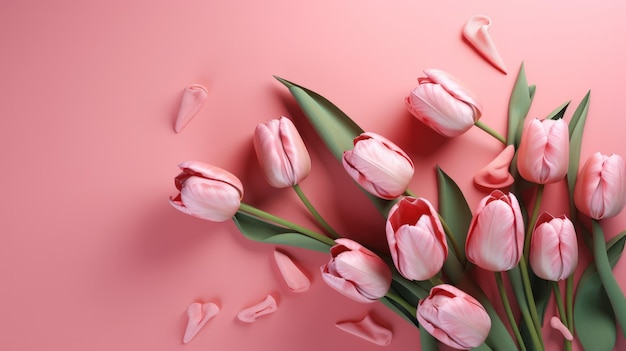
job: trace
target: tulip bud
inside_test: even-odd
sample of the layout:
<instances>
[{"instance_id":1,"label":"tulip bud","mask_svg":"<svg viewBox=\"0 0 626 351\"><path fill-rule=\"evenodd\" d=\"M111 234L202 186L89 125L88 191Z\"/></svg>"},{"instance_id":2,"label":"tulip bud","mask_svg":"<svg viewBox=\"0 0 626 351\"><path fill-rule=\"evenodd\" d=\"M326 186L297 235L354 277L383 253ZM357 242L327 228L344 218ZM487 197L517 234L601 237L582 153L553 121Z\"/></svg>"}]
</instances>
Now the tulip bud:
<instances>
[{"instance_id":1,"label":"tulip bud","mask_svg":"<svg viewBox=\"0 0 626 351\"><path fill-rule=\"evenodd\" d=\"M478 208L472 219L466 242L466 253L469 260L481 268L495 272L506 271L515 267L518 263L523 252L524 238L524 224L519 202L513 194L506 195L499 190L495 190L489 195L483 198L479 204Z\"/></svg>"},{"instance_id":2,"label":"tulip bud","mask_svg":"<svg viewBox=\"0 0 626 351\"><path fill-rule=\"evenodd\" d=\"M417 318L421 326L439 341L451 347L462 350L467 350L480 346L486 339L491 327L491 320L484 307L473 297L451 285L441 284L432 288L428 296L420 301L417 307Z\"/></svg>"},{"instance_id":3,"label":"tulip bud","mask_svg":"<svg viewBox=\"0 0 626 351\"><path fill-rule=\"evenodd\" d=\"M327 284L344 295L357 301L367 303L374 302L385 295L391 286L392 274L390 269L383 260L371 251L351 239L343 238L334 240L336 244L330 249L331 257L329 262L321 267L322 277Z\"/></svg>"},{"instance_id":4,"label":"tulip bud","mask_svg":"<svg viewBox=\"0 0 626 351\"><path fill-rule=\"evenodd\" d=\"M385 199L394 199L401 195L407 188L412 178L414 171L414 164L407 154L391 141L375 133L364 133L354 139L354 148L344 152L342 162L345 169L352 178L366 190L376 196Z\"/></svg>"},{"instance_id":5,"label":"tulip bud","mask_svg":"<svg viewBox=\"0 0 626 351\"><path fill-rule=\"evenodd\" d=\"M568 218L563 215L556 218L547 213L543 213L538 219L531 240L530 254L529 258L531 267L537 276L545 280L556 281L565 279L573 273L576 267L578 260L578 249L576 233L573 224Z\"/></svg>"},{"instance_id":6,"label":"tulip bud","mask_svg":"<svg viewBox=\"0 0 626 351\"><path fill-rule=\"evenodd\" d=\"M182 171L175 179L175 185L180 193L175 197L170 197L170 202L173 207L184 213L200 218L216 222L228 220L238 211L243 194L243 186L240 180L229 172L215 166L195 161L188 161L179 165Z\"/></svg>"},{"instance_id":7,"label":"tulip bud","mask_svg":"<svg viewBox=\"0 0 626 351\"><path fill-rule=\"evenodd\" d=\"M444 136L455 137L467 131L482 116L482 108L476 97L455 77L444 71L436 69L428 69L424 71L427 77L418 78L419 85L412 91L405 101L408 109L411 114L426 125Z\"/></svg>"},{"instance_id":8,"label":"tulip bud","mask_svg":"<svg viewBox=\"0 0 626 351\"><path fill-rule=\"evenodd\" d=\"M427 280L436 275L441 269L447 257L448 251L445 233L436 211L428 201L422 198L404 197L390 209L386 225L386 231L387 239L394 265L405 278L412 280Z\"/></svg>"},{"instance_id":9,"label":"tulip bud","mask_svg":"<svg viewBox=\"0 0 626 351\"><path fill-rule=\"evenodd\" d=\"M284 116L279 119L273 119L258 125L255 130L253 141L258 160L270 185L279 188L289 187L297 184L307 177L311 168L311 163L309 155L305 145L301 137L292 121Z\"/></svg>"},{"instance_id":10,"label":"tulip bud","mask_svg":"<svg viewBox=\"0 0 626 351\"><path fill-rule=\"evenodd\" d=\"M520 175L528 181L540 184L545 184L557 182L563 179L567 173L569 158L569 133L567 123L562 119L553 120L547 119L541 121L536 118L527 122L522 133L521 141L518 150L517 164Z\"/></svg>"},{"instance_id":11,"label":"tulip bud","mask_svg":"<svg viewBox=\"0 0 626 351\"><path fill-rule=\"evenodd\" d=\"M585 163L579 174L575 185L574 196L575 204L578 210L584 214L594 219L598 219L613 217L620 213L624 207L626 199L626 173L624 161L621 156L614 154L607 156L598 152L591 156Z\"/></svg>"}]
</instances>

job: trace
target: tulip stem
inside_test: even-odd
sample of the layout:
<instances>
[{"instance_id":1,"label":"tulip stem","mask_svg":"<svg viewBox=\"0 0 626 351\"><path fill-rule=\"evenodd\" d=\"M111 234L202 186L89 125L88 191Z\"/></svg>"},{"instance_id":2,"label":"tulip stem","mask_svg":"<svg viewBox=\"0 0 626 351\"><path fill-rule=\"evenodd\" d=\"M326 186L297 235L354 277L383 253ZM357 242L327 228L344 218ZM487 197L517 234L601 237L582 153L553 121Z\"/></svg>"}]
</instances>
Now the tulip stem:
<instances>
[{"instance_id":1,"label":"tulip stem","mask_svg":"<svg viewBox=\"0 0 626 351\"><path fill-rule=\"evenodd\" d=\"M413 306L408 303L405 299L390 291L389 290L385 296L386 297L393 301L397 303L413 316L416 316L417 312L417 308Z\"/></svg>"},{"instance_id":2,"label":"tulip stem","mask_svg":"<svg viewBox=\"0 0 626 351\"><path fill-rule=\"evenodd\" d=\"M247 213L257 217L294 230L302 234L326 244L332 247L335 243L334 240L299 225L281 218L259 209L245 203L241 203L239 211Z\"/></svg>"},{"instance_id":3,"label":"tulip stem","mask_svg":"<svg viewBox=\"0 0 626 351\"><path fill-rule=\"evenodd\" d=\"M560 318L563 324L572 332L568 323L567 317L564 304L558 282L554 281L553 280L552 285L553 291L555 298L556 305L559 313ZM564 339L564 349L567 351L572 351L572 344L570 340Z\"/></svg>"},{"instance_id":4,"label":"tulip stem","mask_svg":"<svg viewBox=\"0 0 626 351\"><path fill-rule=\"evenodd\" d=\"M526 351L527 350L512 311L511 307L504 285L501 272L494 272L500 296L508 319L518 343L519 346L522 351Z\"/></svg>"},{"instance_id":5,"label":"tulip stem","mask_svg":"<svg viewBox=\"0 0 626 351\"><path fill-rule=\"evenodd\" d=\"M538 184L534 203L531 216L527 224L525 236L524 248L523 249L525 259L528 260L530 249L531 239L533 231L540 209L543 195L544 185L542 184Z\"/></svg>"},{"instance_id":6,"label":"tulip stem","mask_svg":"<svg viewBox=\"0 0 626 351\"><path fill-rule=\"evenodd\" d=\"M543 342L541 336L542 335L541 328L541 324L538 316L537 309L535 301L534 296L530 282L528 268L525 259L522 257L520 260L519 265L521 273L523 285L528 305L528 309L530 310L530 315L532 324L528 326L529 328L534 327L535 333L540 340L541 348L543 350Z\"/></svg>"},{"instance_id":7,"label":"tulip stem","mask_svg":"<svg viewBox=\"0 0 626 351\"><path fill-rule=\"evenodd\" d=\"M479 120L475 122L476 126L495 138L496 139L502 143L506 145L507 143L505 138L492 128L488 126L483 122Z\"/></svg>"},{"instance_id":8,"label":"tulip stem","mask_svg":"<svg viewBox=\"0 0 626 351\"><path fill-rule=\"evenodd\" d=\"M334 238L339 238L340 236L323 218L306 196L299 185L297 183L292 187L300 199L312 215L323 228Z\"/></svg>"},{"instance_id":9,"label":"tulip stem","mask_svg":"<svg viewBox=\"0 0 626 351\"><path fill-rule=\"evenodd\" d=\"M464 251L460 247L450 228L442 216L439 213L438 215L441 223L445 233L450 243L457 258L462 266L465 267L467 263L465 258Z\"/></svg>"},{"instance_id":10,"label":"tulip stem","mask_svg":"<svg viewBox=\"0 0 626 351\"><path fill-rule=\"evenodd\" d=\"M573 306L573 294L574 276L572 273L566 280L565 304L566 311L567 321L566 325L572 334L574 334L574 329Z\"/></svg>"}]
</instances>

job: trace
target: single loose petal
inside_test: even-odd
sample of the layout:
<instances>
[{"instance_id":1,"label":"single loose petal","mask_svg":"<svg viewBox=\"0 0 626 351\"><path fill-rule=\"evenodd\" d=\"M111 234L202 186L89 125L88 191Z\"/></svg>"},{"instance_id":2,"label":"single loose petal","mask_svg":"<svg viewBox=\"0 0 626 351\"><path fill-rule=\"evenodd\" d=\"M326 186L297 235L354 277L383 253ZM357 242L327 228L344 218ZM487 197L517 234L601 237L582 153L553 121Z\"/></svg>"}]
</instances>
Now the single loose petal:
<instances>
[{"instance_id":1,"label":"single loose petal","mask_svg":"<svg viewBox=\"0 0 626 351\"><path fill-rule=\"evenodd\" d=\"M500 189L510 185L515 181L509 172L509 168L515 152L514 145L509 145L492 161L478 172L477 173L474 178L474 183L484 188L495 189Z\"/></svg>"},{"instance_id":2,"label":"single loose petal","mask_svg":"<svg viewBox=\"0 0 626 351\"><path fill-rule=\"evenodd\" d=\"M488 30L491 25L491 20L489 17L482 15L476 15L468 20L465 25L462 32L463 36L473 47L477 51L490 63L505 74L508 74L507 69L494 44L488 31Z\"/></svg>"},{"instance_id":3,"label":"single loose petal","mask_svg":"<svg viewBox=\"0 0 626 351\"><path fill-rule=\"evenodd\" d=\"M310 280L295 263L289 256L277 250L274 251L274 256L276 264L290 291L298 293L308 291L310 287Z\"/></svg>"},{"instance_id":4,"label":"single loose petal","mask_svg":"<svg viewBox=\"0 0 626 351\"><path fill-rule=\"evenodd\" d=\"M238 313L237 318L241 321L249 323L255 322L261 316L275 312L278 308L277 304L275 300L272 295L268 295L263 301L257 304L247 308L243 310Z\"/></svg>"},{"instance_id":5,"label":"single loose petal","mask_svg":"<svg viewBox=\"0 0 626 351\"><path fill-rule=\"evenodd\" d=\"M192 340L207 322L219 313L220 309L215 303L197 303L197 302L190 305L187 310L188 317L188 321L183 339L183 343L187 344Z\"/></svg>"},{"instance_id":6,"label":"single loose petal","mask_svg":"<svg viewBox=\"0 0 626 351\"><path fill-rule=\"evenodd\" d=\"M208 92L206 88L201 85L194 84L185 88L183 95L181 104L175 124L175 132L177 133L181 132L184 128L195 116L203 106L208 96Z\"/></svg>"},{"instance_id":7,"label":"single loose petal","mask_svg":"<svg viewBox=\"0 0 626 351\"><path fill-rule=\"evenodd\" d=\"M378 324L367 314L361 321L353 322L349 321L336 323L335 326L344 331L381 346L386 346L392 341L393 333L388 329Z\"/></svg>"},{"instance_id":8,"label":"single loose petal","mask_svg":"<svg viewBox=\"0 0 626 351\"><path fill-rule=\"evenodd\" d=\"M571 341L573 340L573 336L571 333L558 317L554 316L550 319L550 326L560 332L566 340Z\"/></svg>"}]
</instances>

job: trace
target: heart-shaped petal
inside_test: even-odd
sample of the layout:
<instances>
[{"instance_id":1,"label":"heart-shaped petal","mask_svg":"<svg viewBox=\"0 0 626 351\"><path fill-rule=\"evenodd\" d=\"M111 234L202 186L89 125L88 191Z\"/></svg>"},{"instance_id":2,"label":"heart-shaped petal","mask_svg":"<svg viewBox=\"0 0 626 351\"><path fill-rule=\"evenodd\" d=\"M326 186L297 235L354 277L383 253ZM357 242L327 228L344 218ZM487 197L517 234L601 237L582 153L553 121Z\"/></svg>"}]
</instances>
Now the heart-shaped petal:
<instances>
[{"instance_id":1,"label":"heart-shaped petal","mask_svg":"<svg viewBox=\"0 0 626 351\"><path fill-rule=\"evenodd\" d=\"M240 311L236 317L241 321L249 323L255 322L261 316L275 312L278 308L276 301L272 295L268 295L264 300L259 303Z\"/></svg>"},{"instance_id":2,"label":"heart-shaped petal","mask_svg":"<svg viewBox=\"0 0 626 351\"><path fill-rule=\"evenodd\" d=\"M208 303L197 303L197 302L190 305L187 310L188 317L188 321L183 339L183 343L187 344L192 340L207 322L219 313L220 309L216 304L210 302Z\"/></svg>"},{"instance_id":3,"label":"heart-shaped petal","mask_svg":"<svg viewBox=\"0 0 626 351\"><path fill-rule=\"evenodd\" d=\"M310 280L295 263L289 256L277 250L274 253L275 262L290 291L299 293L300 292L304 292L308 290L310 286Z\"/></svg>"},{"instance_id":4,"label":"heart-shaped petal","mask_svg":"<svg viewBox=\"0 0 626 351\"><path fill-rule=\"evenodd\" d=\"M381 346L385 346L389 344L393 337L393 333L388 329L378 324L368 315L360 321L355 322L349 321L335 323L336 327L351 334Z\"/></svg>"},{"instance_id":5,"label":"heart-shaped petal","mask_svg":"<svg viewBox=\"0 0 626 351\"><path fill-rule=\"evenodd\" d=\"M506 67L495 46L488 31L488 30L491 25L491 20L489 17L482 15L476 15L468 20L465 25L462 32L463 36L474 48L477 51L488 61L495 67L506 74L508 73Z\"/></svg>"},{"instance_id":6,"label":"heart-shaped petal","mask_svg":"<svg viewBox=\"0 0 626 351\"><path fill-rule=\"evenodd\" d=\"M175 125L175 132L177 133L181 132L186 125L193 119L203 106L208 96L208 92L206 88L196 83L185 88Z\"/></svg>"}]
</instances>

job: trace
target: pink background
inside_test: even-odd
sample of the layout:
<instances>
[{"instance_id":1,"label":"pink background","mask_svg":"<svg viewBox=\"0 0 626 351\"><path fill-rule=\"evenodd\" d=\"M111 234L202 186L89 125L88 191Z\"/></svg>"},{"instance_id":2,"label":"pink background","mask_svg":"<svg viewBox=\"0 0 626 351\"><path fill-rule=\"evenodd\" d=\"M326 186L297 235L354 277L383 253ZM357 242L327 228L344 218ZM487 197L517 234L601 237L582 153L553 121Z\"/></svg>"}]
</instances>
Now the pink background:
<instances>
[{"instance_id":1,"label":"pink background","mask_svg":"<svg viewBox=\"0 0 626 351\"><path fill-rule=\"evenodd\" d=\"M508 97L520 63L524 60L529 82L538 86L530 116L542 118L566 100L572 100L567 119L589 88L593 92L582 157L598 151L625 155L623 111L626 54L624 50L626 5L618 1L590 2L398 1L176 1L3 1L0 5L0 106L4 121L0 142L4 204L0 224L0 350L189 350L377 350L382 348L336 329L335 322L360 319L368 313L395 333L388 350L418 350L418 331L380 304L362 305L333 292L317 273L327 255L287 248L313 280L309 293L290 293L280 279L272 259L273 246L247 241L231 222L211 223L179 213L168 204L179 162L198 159L228 169L241 178L246 188L245 201L308 226L313 224L290 190L272 190L259 176L250 138L257 123L285 115L293 118L309 144L314 172L301 185L328 220L342 232L376 248L384 248L384 221L316 138L287 92L271 75L278 75L312 89L331 99L366 130L377 132L397 142L413 157L418 171L410 189L435 200L434 166L438 164L463 187L472 208L485 193L472 186L472 175L499 153L501 146L477 128L449 141L426 129L406 112L403 100L425 68L443 68L469 84L485 106L484 122L504 133ZM460 37L462 25L475 13L492 17L491 34L510 72L504 76L475 53ZM209 88L208 103L181 134L172 129L183 88L194 82ZM215 301L223 310L187 345L182 344L187 306L194 301ZM279 310L249 326L235 320L236 312L263 299L270 292L278 299ZM626 228L625 212L603 223L608 238ZM622 288L626 290L626 260L622 258L615 270ZM548 331L549 345L559 350L559 336ZM547 194L561 194L561 186L548 187Z\"/></svg>"}]
</instances>

